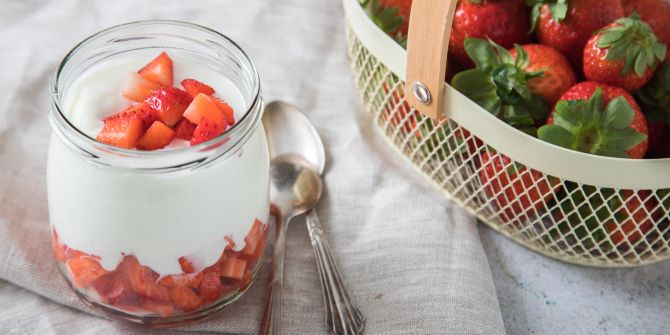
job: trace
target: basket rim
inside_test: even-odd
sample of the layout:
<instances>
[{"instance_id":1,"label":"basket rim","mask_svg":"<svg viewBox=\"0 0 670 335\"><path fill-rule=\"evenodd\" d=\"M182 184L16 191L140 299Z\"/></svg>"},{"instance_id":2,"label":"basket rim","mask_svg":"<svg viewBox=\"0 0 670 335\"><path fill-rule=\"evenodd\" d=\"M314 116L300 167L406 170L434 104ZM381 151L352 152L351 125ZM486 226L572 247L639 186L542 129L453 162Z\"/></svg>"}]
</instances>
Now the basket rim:
<instances>
[{"instance_id":1,"label":"basket rim","mask_svg":"<svg viewBox=\"0 0 670 335\"><path fill-rule=\"evenodd\" d=\"M444 114L487 143L496 143L492 147L509 157L531 168L552 176L579 183L602 187L622 189L651 189L670 188L670 158L660 159L631 159L596 156L556 146L524 133L504 123L446 83ZM353 33L369 51L395 75L403 81L407 78L405 73L407 53L404 49L370 20L357 0L343 0L346 20Z\"/></svg>"}]
</instances>

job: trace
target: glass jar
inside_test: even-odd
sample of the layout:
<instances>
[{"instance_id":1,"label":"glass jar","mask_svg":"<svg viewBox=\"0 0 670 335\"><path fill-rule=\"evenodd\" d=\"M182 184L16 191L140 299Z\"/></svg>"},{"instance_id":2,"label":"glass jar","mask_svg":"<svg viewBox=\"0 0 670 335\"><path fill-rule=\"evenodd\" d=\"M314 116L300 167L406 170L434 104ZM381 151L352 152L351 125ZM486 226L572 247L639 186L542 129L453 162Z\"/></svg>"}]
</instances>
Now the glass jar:
<instances>
[{"instance_id":1,"label":"glass jar","mask_svg":"<svg viewBox=\"0 0 670 335\"><path fill-rule=\"evenodd\" d=\"M258 73L253 63L240 47L218 32L188 23L169 21L143 21L118 26L101 31L80 43L63 59L53 76L50 91L52 102L50 120L52 128L47 167L47 186L53 249L59 268L76 294L87 303L124 320L158 326L169 326L203 318L236 300L251 284L261 264L267 238L269 213L269 161L266 137L261 125L262 100ZM106 61L158 55L162 50L181 61L206 67L208 74L226 77L239 91L244 112L224 134L196 146L155 151L126 150L98 142L69 119L68 100L85 98L72 91L73 83ZM95 81L107 83L101 74Z\"/></svg>"}]
</instances>

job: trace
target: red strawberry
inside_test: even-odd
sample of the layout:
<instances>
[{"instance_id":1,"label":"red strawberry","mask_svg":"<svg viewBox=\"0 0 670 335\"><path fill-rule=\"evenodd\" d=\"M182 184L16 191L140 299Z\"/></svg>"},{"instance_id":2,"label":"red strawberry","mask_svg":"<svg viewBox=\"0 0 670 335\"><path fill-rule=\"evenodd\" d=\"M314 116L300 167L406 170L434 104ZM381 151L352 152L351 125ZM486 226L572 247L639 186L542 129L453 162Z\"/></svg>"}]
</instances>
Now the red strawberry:
<instances>
[{"instance_id":1,"label":"red strawberry","mask_svg":"<svg viewBox=\"0 0 670 335\"><path fill-rule=\"evenodd\" d=\"M198 94L191 103L183 114L184 118L195 124L199 125L203 119L217 125L225 131L225 128L228 123L226 115L219 107L216 101L216 99L204 94Z\"/></svg>"},{"instance_id":2,"label":"red strawberry","mask_svg":"<svg viewBox=\"0 0 670 335\"><path fill-rule=\"evenodd\" d=\"M198 308L202 302L202 299L188 287L170 287L168 292L170 299L178 309L182 310L187 312L192 311Z\"/></svg>"},{"instance_id":3,"label":"red strawberry","mask_svg":"<svg viewBox=\"0 0 670 335\"><path fill-rule=\"evenodd\" d=\"M530 41L529 30L529 10L524 0L461 0L457 7L449 43L449 55L457 62L468 69L473 66L464 47L465 38L488 38L508 49L516 43L523 44Z\"/></svg>"},{"instance_id":4,"label":"red strawberry","mask_svg":"<svg viewBox=\"0 0 670 335\"><path fill-rule=\"evenodd\" d=\"M668 21L670 17L670 3L666 0L622 0L625 15L632 15L633 13L637 13L643 21L649 24L660 42L670 46L670 25Z\"/></svg>"},{"instance_id":5,"label":"red strawberry","mask_svg":"<svg viewBox=\"0 0 670 335\"><path fill-rule=\"evenodd\" d=\"M136 73L131 73L127 83L122 92L122 95L132 101L141 102L148 98L154 90L158 89L162 86L160 84L147 79L143 77Z\"/></svg>"},{"instance_id":6,"label":"red strawberry","mask_svg":"<svg viewBox=\"0 0 670 335\"><path fill-rule=\"evenodd\" d=\"M501 218L507 222L525 223L532 216L537 216L537 212L547 204L553 197L553 189L557 187L554 182L550 183L539 171L530 170L524 166L514 163L507 156L487 150L481 157L481 165L480 178L486 192L489 196L494 198L496 206L503 211Z\"/></svg>"},{"instance_id":7,"label":"red strawberry","mask_svg":"<svg viewBox=\"0 0 670 335\"><path fill-rule=\"evenodd\" d=\"M173 86L173 63L169 56L168 56L166 52L163 52L141 69L138 72L139 75L147 79L157 83L163 86Z\"/></svg>"},{"instance_id":8,"label":"red strawberry","mask_svg":"<svg viewBox=\"0 0 670 335\"><path fill-rule=\"evenodd\" d=\"M137 297L137 296L133 291L129 280L125 276L125 275L117 271L113 271L99 277L93 282L92 286L96 291L105 301L115 305L121 301L127 302Z\"/></svg>"},{"instance_id":9,"label":"red strawberry","mask_svg":"<svg viewBox=\"0 0 670 335\"><path fill-rule=\"evenodd\" d=\"M97 136L96 139L100 142L126 149L131 149L135 147L144 130L143 127L142 122L139 117L133 114L118 114L104 120L104 126Z\"/></svg>"},{"instance_id":10,"label":"red strawberry","mask_svg":"<svg viewBox=\"0 0 670 335\"><path fill-rule=\"evenodd\" d=\"M194 134L190 142L192 146L208 141L224 133L225 131L225 126L203 119L199 124L194 131Z\"/></svg>"},{"instance_id":11,"label":"red strawberry","mask_svg":"<svg viewBox=\"0 0 670 335\"><path fill-rule=\"evenodd\" d=\"M141 150L154 150L161 149L170 144L175 135L174 131L163 123L159 121L155 121L147 130L144 135L140 138L138 143L137 148Z\"/></svg>"},{"instance_id":12,"label":"red strawberry","mask_svg":"<svg viewBox=\"0 0 670 335\"><path fill-rule=\"evenodd\" d=\"M189 274L191 273L195 273L197 270L195 266L188 258L184 257L180 257L178 260L180 264L180 266L183 272Z\"/></svg>"},{"instance_id":13,"label":"red strawberry","mask_svg":"<svg viewBox=\"0 0 670 335\"><path fill-rule=\"evenodd\" d=\"M198 289L200 298L205 301L213 301L219 298L222 292L222 288L220 276L219 271L219 267L215 265L204 270L202 280Z\"/></svg>"},{"instance_id":14,"label":"red strawberry","mask_svg":"<svg viewBox=\"0 0 670 335\"><path fill-rule=\"evenodd\" d=\"M653 224L650 214L656 206L656 202L649 191L642 191L635 193L631 191L625 190L620 192L621 199L615 198L615 201L610 201L609 207L616 207L615 218L606 223L605 227L612 242L616 246L623 246L627 247L634 246L638 240L648 232L652 228Z\"/></svg>"},{"instance_id":15,"label":"red strawberry","mask_svg":"<svg viewBox=\"0 0 670 335\"><path fill-rule=\"evenodd\" d=\"M194 79L184 79L181 83L185 90L189 95L194 98L200 93L212 96L216 91L211 87L205 84Z\"/></svg>"},{"instance_id":16,"label":"red strawberry","mask_svg":"<svg viewBox=\"0 0 670 335\"><path fill-rule=\"evenodd\" d=\"M178 122L175 126L174 131L175 129L175 137L178 138L186 140L190 140L193 136L195 130L197 126L186 119L184 118Z\"/></svg>"},{"instance_id":17,"label":"red strawberry","mask_svg":"<svg viewBox=\"0 0 670 335\"><path fill-rule=\"evenodd\" d=\"M645 118L633 97L621 88L609 86L592 82L584 82L574 86L564 94L556 105L554 111L547 122L547 125L539 129L538 134L539 138L553 144L574 150L603 156L616 157L643 158L648 148L648 126Z\"/></svg>"},{"instance_id":18,"label":"red strawberry","mask_svg":"<svg viewBox=\"0 0 670 335\"><path fill-rule=\"evenodd\" d=\"M143 127L145 130L149 128L157 119L157 118L153 110L146 102L142 102L142 103L135 105L129 107L119 114L133 114L137 116L142 121Z\"/></svg>"},{"instance_id":19,"label":"red strawberry","mask_svg":"<svg viewBox=\"0 0 670 335\"><path fill-rule=\"evenodd\" d=\"M129 281L134 292L145 297L164 302L169 300L167 289L157 283L159 275L148 267L141 265L135 256L125 256L123 260L118 267L119 271L125 274Z\"/></svg>"},{"instance_id":20,"label":"red strawberry","mask_svg":"<svg viewBox=\"0 0 670 335\"><path fill-rule=\"evenodd\" d=\"M402 35L407 35L409 26L410 12L411 12L412 0L380 0L381 7L386 8L398 8L398 16L402 17L403 21L402 25L401 25L399 30Z\"/></svg>"},{"instance_id":21,"label":"red strawberry","mask_svg":"<svg viewBox=\"0 0 670 335\"><path fill-rule=\"evenodd\" d=\"M175 125L179 121L192 100L191 96L183 90L172 87L163 87L153 92L146 101L148 104L154 111L159 120L171 127Z\"/></svg>"},{"instance_id":22,"label":"red strawberry","mask_svg":"<svg viewBox=\"0 0 670 335\"><path fill-rule=\"evenodd\" d=\"M522 45L522 47L528 55L528 66L524 69L529 72L542 71L542 75L528 80L528 86L531 92L544 98L552 106L558 101L562 94L566 92L569 88L576 84L576 76L568 60L559 52L555 49L550 47L538 44ZM517 54L516 49L511 49L510 53L516 60Z\"/></svg>"},{"instance_id":23,"label":"red strawberry","mask_svg":"<svg viewBox=\"0 0 670 335\"><path fill-rule=\"evenodd\" d=\"M79 288L86 288L92 284L97 278L107 273L107 271L100 265L98 261L91 257L83 256L84 257L69 258L66 263L68 269L74 285Z\"/></svg>"},{"instance_id":24,"label":"red strawberry","mask_svg":"<svg viewBox=\"0 0 670 335\"><path fill-rule=\"evenodd\" d=\"M159 284L165 286L172 286L170 287L179 286L183 286L193 288L198 288L202 280L203 276L202 272L197 273L189 273L178 275L169 275L164 277L159 280Z\"/></svg>"},{"instance_id":25,"label":"red strawberry","mask_svg":"<svg viewBox=\"0 0 670 335\"><path fill-rule=\"evenodd\" d=\"M66 253L67 249L65 245L60 243L56 232L55 229L52 229L52 247L54 255L57 261L64 261L66 258Z\"/></svg>"},{"instance_id":26,"label":"red strawberry","mask_svg":"<svg viewBox=\"0 0 670 335\"><path fill-rule=\"evenodd\" d=\"M452 80L452 86L492 114L514 127L530 134L534 134L537 126L544 123L549 112L549 106L543 98L531 92L528 81L543 76L544 71L529 71L530 60L525 50L517 45L516 50L516 59L504 48L492 41L474 38L467 38L464 43L466 51L476 65L476 68L458 73Z\"/></svg>"},{"instance_id":27,"label":"red strawberry","mask_svg":"<svg viewBox=\"0 0 670 335\"><path fill-rule=\"evenodd\" d=\"M235 120L234 113L233 109L227 103L220 99L213 97L213 99L215 103L224 114L226 117L229 126L231 126L235 124Z\"/></svg>"},{"instance_id":28,"label":"red strawberry","mask_svg":"<svg viewBox=\"0 0 670 335\"><path fill-rule=\"evenodd\" d=\"M593 36L588 42L584 51L584 74L588 80L621 87L631 92L644 86L653 76L659 64L666 58L666 46L658 42L648 25L634 16L617 20Z\"/></svg>"},{"instance_id":29,"label":"red strawberry","mask_svg":"<svg viewBox=\"0 0 670 335\"><path fill-rule=\"evenodd\" d=\"M243 278L245 271L247 267L247 261L234 257L230 257L220 264L220 276L227 278L240 280Z\"/></svg>"},{"instance_id":30,"label":"red strawberry","mask_svg":"<svg viewBox=\"0 0 670 335\"><path fill-rule=\"evenodd\" d=\"M594 32L615 20L625 16L620 0L576 0L558 1L534 0L532 17L533 21L533 27L537 29L537 36L541 43L553 47L565 55L577 69L581 69L583 50L585 45Z\"/></svg>"}]
</instances>

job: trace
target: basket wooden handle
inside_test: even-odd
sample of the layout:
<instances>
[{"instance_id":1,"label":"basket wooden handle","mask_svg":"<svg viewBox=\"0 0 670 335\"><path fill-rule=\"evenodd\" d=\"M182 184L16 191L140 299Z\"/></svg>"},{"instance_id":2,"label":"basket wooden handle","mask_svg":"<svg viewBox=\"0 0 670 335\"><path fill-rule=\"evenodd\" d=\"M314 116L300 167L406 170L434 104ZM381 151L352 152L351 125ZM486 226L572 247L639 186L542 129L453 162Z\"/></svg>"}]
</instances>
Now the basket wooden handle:
<instances>
[{"instance_id":1,"label":"basket wooden handle","mask_svg":"<svg viewBox=\"0 0 670 335\"><path fill-rule=\"evenodd\" d=\"M444 111L444 101L445 78L447 67L447 56L450 34L458 0L415 0L412 5L408 37L407 56L407 71L405 91L405 97L410 105L425 115L434 119L442 118Z\"/></svg>"}]
</instances>

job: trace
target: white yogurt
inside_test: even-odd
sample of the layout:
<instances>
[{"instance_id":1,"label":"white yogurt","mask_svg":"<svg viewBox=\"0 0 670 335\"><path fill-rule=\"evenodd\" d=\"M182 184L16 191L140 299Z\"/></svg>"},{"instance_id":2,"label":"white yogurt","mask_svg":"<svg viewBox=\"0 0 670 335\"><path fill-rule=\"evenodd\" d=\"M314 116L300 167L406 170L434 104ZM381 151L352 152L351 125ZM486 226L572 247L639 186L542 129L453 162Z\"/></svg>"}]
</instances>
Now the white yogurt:
<instances>
[{"instance_id":1,"label":"white yogurt","mask_svg":"<svg viewBox=\"0 0 670 335\"><path fill-rule=\"evenodd\" d=\"M62 243L72 248L101 257L101 263L107 270L114 270L125 254L135 255L142 264L150 267L162 276L182 272L178 259L186 255L202 268L216 263L227 244L223 237L231 237L235 242L237 251L244 246L244 238L256 218L267 224L269 213L269 162L266 139L262 127L258 127L247 141L231 159L185 173L171 174L136 174L101 168L88 162L53 135L50 143L48 163L48 184L50 219ZM126 108L130 103L120 95L129 73L140 68L152 58L131 56L104 62L96 65L78 78L68 91L63 104L64 113L73 124L93 138L101 128L103 118ZM188 76L208 84L234 109L238 121L246 109L242 94L230 80L200 63L170 55L174 61L175 85Z\"/></svg>"}]
</instances>

